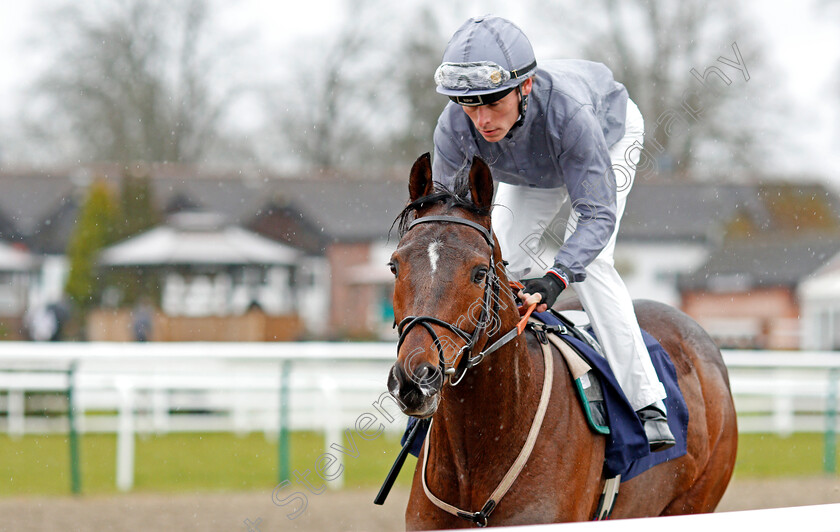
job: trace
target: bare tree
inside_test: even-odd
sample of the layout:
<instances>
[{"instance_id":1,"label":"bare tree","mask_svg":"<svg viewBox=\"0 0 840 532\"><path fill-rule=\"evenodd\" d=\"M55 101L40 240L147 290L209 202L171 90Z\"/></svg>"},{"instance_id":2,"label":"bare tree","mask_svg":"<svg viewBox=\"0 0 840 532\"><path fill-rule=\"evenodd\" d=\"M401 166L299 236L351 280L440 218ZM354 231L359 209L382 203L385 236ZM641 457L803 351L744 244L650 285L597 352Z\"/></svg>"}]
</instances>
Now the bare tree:
<instances>
[{"instance_id":1,"label":"bare tree","mask_svg":"<svg viewBox=\"0 0 840 532\"><path fill-rule=\"evenodd\" d=\"M402 113L400 129L393 134L391 143L389 162L395 164L410 165L420 154L432 150L433 134L439 114L448 101L446 97L436 93L433 75L440 62L447 40L440 30L440 24L431 6L423 4L412 18L414 23L389 64L389 70L394 73L395 82L394 93L404 109Z\"/></svg>"},{"instance_id":2,"label":"bare tree","mask_svg":"<svg viewBox=\"0 0 840 532\"><path fill-rule=\"evenodd\" d=\"M821 0L817 5L816 14L821 17L827 16L828 20L832 21L834 25L840 27L840 0ZM840 116L840 111L837 106L840 102L840 64L835 64L832 68L833 73L829 82L828 90L835 95L834 100L834 112L835 116ZM837 128L836 122L832 133L835 135L835 140L840 140L840 128Z\"/></svg>"},{"instance_id":3,"label":"bare tree","mask_svg":"<svg viewBox=\"0 0 840 532\"><path fill-rule=\"evenodd\" d=\"M45 16L56 35L47 42L51 52L51 62L35 83L35 100L29 107L39 112L28 120L35 133L57 146L63 144L69 155L81 160L198 162L205 158L212 147L222 145L221 122L243 88L231 82L230 59L237 46L228 41L220 42L213 36L212 11L207 0L124 0L117 2L69 3Z\"/></svg>"},{"instance_id":4,"label":"bare tree","mask_svg":"<svg viewBox=\"0 0 840 532\"><path fill-rule=\"evenodd\" d=\"M765 61L748 22L739 12L738 4L721 0L683 0L679 2L596 0L583 8L566 5L543 19L564 29L555 33L564 37L567 53L572 47L567 44L570 38L576 42L583 58L604 62L625 86L645 117L647 151L664 174L686 177L710 171L701 168L706 161L713 162L715 168L751 168L761 153L756 141L763 116L767 114L768 83L747 83L757 73L768 74ZM719 71L704 77L712 66Z\"/></svg>"},{"instance_id":5,"label":"bare tree","mask_svg":"<svg viewBox=\"0 0 840 532\"><path fill-rule=\"evenodd\" d=\"M396 3L383 0L347 0L346 14L337 31L309 41L297 41L290 70L295 72L295 84L283 83L266 91L266 105L272 117L273 131L265 137L275 139L268 148L272 153L263 156L264 160L295 169L305 167L328 171L337 169L380 170L410 164L420 154L432 149L432 136L439 114L449 100L436 93L433 75L440 62L448 38L440 29L442 19L452 19L459 24L466 18L465 7L457 3L443 5L426 0Z\"/></svg>"},{"instance_id":6,"label":"bare tree","mask_svg":"<svg viewBox=\"0 0 840 532\"><path fill-rule=\"evenodd\" d=\"M375 0L355 0L346 6L348 14L337 32L312 39L300 39L294 45L295 54L288 56L289 69L293 74L266 89L264 96L265 105L272 119L267 136L272 139L270 149L273 153L262 156L266 162L286 168L312 167L327 171L359 162L358 152L371 143L371 121L369 117L375 97L371 93L374 83L369 75L372 52L376 49L371 22Z\"/></svg>"}]
</instances>

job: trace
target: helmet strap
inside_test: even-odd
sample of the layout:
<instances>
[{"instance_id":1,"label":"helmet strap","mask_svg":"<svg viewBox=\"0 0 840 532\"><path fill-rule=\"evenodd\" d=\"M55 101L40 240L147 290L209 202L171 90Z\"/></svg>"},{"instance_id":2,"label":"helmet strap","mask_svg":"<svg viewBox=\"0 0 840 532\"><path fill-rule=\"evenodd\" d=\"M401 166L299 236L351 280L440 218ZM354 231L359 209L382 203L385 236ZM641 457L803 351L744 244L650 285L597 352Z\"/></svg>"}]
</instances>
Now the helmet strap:
<instances>
[{"instance_id":1,"label":"helmet strap","mask_svg":"<svg viewBox=\"0 0 840 532\"><path fill-rule=\"evenodd\" d=\"M528 99L528 95L521 92L521 84L516 89L519 94L520 98L519 107L519 118L512 127L511 130L515 129L523 125L525 119L525 115L527 107Z\"/></svg>"}]
</instances>

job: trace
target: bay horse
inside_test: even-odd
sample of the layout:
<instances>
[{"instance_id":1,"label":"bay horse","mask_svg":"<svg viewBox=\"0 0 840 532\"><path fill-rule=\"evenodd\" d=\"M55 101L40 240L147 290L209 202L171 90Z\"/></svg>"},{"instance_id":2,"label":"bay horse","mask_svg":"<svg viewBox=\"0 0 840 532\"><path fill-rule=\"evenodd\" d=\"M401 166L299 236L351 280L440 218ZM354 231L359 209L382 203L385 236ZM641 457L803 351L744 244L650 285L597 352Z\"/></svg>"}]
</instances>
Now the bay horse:
<instances>
[{"instance_id":1,"label":"bay horse","mask_svg":"<svg viewBox=\"0 0 840 532\"><path fill-rule=\"evenodd\" d=\"M475 519L523 449L541 397L546 365L539 342L533 334L513 332L520 317L508 286L498 241L490 230L493 183L489 167L478 157L448 192L433 184L429 153L415 161L409 179L410 202L399 217L401 238L389 264L395 276L394 313L401 333L397 359L388 377L388 387L405 414L434 420L424 444L426 489L442 503L475 515L458 517L432 503L423 486L423 453L418 461L406 511L406 526L408 530L461 528L488 525L487 512ZM737 443L736 417L727 372L718 348L697 323L676 309L652 301L636 301L635 308L641 327L651 333L671 356L689 411L687 455L658 465L622 484L611 517L622 518L712 512L722 497L734 468ZM589 429L563 357L554 357L548 406L531 455L503 498L492 505L490 523L495 526L591 520L605 481L602 470L606 437ZM564 307L580 309L578 301L569 301Z\"/></svg>"}]
</instances>

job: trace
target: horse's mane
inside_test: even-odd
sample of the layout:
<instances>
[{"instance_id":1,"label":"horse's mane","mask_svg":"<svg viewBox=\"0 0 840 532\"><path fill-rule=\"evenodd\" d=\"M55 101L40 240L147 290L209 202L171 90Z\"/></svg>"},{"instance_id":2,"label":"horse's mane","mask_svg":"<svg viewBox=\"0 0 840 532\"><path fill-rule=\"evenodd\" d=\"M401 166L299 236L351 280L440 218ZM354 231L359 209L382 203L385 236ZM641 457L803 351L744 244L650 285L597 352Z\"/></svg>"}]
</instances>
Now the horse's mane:
<instances>
[{"instance_id":1,"label":"horse's mane","mask_svg":"<svg viewBox=\"0 0 840 532\"><path fill-rule=\"evenodd\" d=\"M457 174L450 185L444 185L438 182L434 182L434 192L409 203L396 218L391 228L397 225L400 238L404 235L409 225L416 217L416 213L421 209L435 205L442 205L448 210L455 208L459 208L481 216L486 216L490 215L490 209L477 206L470 197L468 169L464 169Z\"/></svg>"}]
</instances>

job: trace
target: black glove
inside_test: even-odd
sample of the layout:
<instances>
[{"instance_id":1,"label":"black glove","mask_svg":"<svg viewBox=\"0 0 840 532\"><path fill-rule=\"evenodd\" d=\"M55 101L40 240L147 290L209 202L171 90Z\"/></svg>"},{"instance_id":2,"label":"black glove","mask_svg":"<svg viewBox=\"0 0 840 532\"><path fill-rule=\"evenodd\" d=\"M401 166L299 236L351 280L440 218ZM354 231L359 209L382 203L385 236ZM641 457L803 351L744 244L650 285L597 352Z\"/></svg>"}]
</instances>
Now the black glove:
<instances>
[{"instance_id":1,"label":"black glove","mask_svg":"<svg viewBox=\"0 0 840 532\"><path fill-rule=\"evenodd\" d=\"M567 286L563 279L553 271L549 270L547 274L541 278L535 279L526 279L522 280L523 287L522 292L526 294L539 294L542 296L540 304L546 304L550 309L560 294Z\"/></svg>"}]
</instances>

